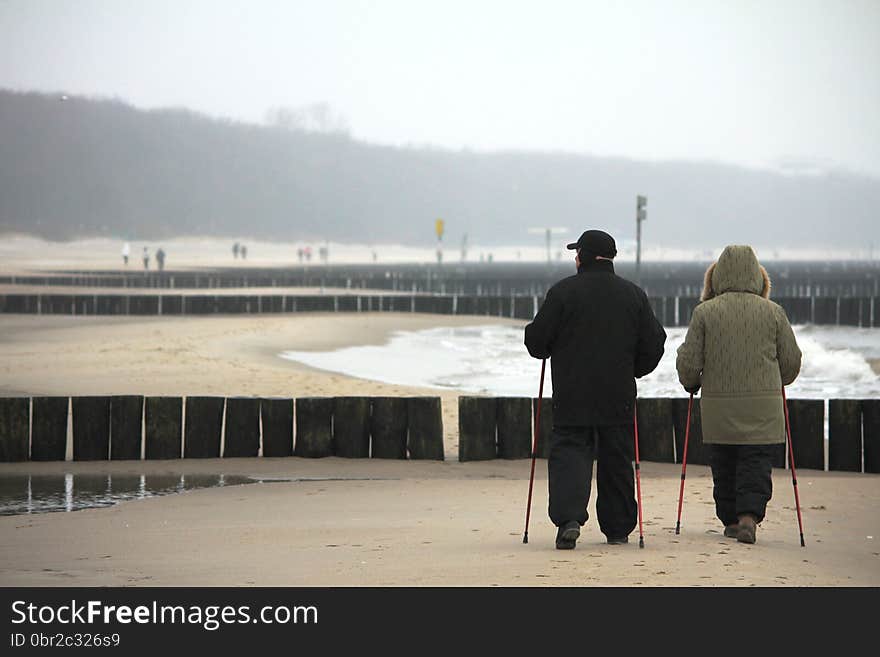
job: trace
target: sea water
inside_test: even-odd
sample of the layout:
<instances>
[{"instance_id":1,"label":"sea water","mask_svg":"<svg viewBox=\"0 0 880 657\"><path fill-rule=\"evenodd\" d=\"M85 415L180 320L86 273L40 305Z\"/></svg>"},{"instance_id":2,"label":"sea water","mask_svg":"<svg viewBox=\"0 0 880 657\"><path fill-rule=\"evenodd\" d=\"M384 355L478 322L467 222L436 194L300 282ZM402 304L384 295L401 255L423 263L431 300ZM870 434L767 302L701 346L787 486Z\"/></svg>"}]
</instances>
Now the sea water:
<instances>
[{"instance_id":1,"label":"sea water","mask_svg":"<svg viewBox=\"0 0 880 657\"><path fill-rule=\"evenodd\" d=\"M349 347L333 351L285 351L280 356L315 368L387 383L458 391L465 394L483 394L495 396L537 396L541 361L530 357L523 343L523 327L489 325L394 332L386 345ZM803 355L801 371L797 379L786 391L790 398L880 398L880 377L872 370L869 360L880 359L880 329L804 325L793 327ZM687 396L678 382L675 366L676 352L686 336L687 328L668 328L664 355L655 371L637 381L639 397ZM548 364L543 396L552 396L552 383Z\"/></svg>"}]
</instances>

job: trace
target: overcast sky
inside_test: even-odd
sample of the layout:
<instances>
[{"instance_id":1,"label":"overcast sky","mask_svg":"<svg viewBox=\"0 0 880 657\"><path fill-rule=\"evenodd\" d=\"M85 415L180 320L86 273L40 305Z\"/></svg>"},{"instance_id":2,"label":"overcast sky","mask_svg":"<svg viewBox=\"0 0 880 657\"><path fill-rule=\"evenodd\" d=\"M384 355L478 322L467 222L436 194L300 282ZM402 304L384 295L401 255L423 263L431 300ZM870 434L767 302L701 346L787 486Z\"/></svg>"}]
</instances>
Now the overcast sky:
<instances>
[{"instance_id":1,"label":"overcast sky","mask_svg":"<svg viewBox=\"0 0 880 657\"><path fill-rule=\"evenodd\" d=\"M0 87L117 97L141 107L183 106L217 116L263 123L268 109L326 103L345 120L353 137L379 143L433 145L452 148L554 150L642 159L699 159L771 168L840 167L880 176L880 0L732 0L565 2L370 0L366 1L0 0Z\"/></svg>"}]
</instances>

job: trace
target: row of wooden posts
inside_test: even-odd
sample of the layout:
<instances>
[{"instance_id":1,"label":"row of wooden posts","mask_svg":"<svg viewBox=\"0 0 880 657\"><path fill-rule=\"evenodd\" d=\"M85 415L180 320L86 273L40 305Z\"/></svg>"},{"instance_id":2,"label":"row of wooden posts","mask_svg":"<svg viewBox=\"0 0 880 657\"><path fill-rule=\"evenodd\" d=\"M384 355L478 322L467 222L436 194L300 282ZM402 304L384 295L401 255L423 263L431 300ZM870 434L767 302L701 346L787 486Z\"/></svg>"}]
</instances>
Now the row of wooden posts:
<instances>
[{"instance_id":1,"label":"row of wooden posts","mask_svg":"<svg viewBox=\"0 0 880 657\"><path fill-rule=\"evenodd\" d=\"M0 284L71 286L85 287L160 289L205 289L261 287L329 287L437 293L480 294L504 296L512 294L541 295L555 282L573 273L571 260L553 263L519 262L498 263L410 263L356 264L346 263L272 267L241 266L192 270L142 270L137 268L121 270L63 271L0 276ZM880 292L880 269L877 262L837 262L824 260L811 262L766 262L776 295L800 297L840 296L844 297L877 296ZM641 262L638 277L648 295L698 296L702 287L704 273L709 262L664 262ZM637 275L635 262L615 262L615 271L623 277L634 281Z\"/></svg>"},{"instance_id":2,"label":"row of wooden posts","mask_svg":"<svg viewBox=\"0 0 880 657\"><path fill-rule=\"evenodd\" d=\"M151 397L127 396L0 398L0 461L57 461L66 459L69 411L72 429L72 460L96 460L243 457L328 456L442 460L444 456L440 397L328 397L292 398L208 397Z\"/></svg>"},{"instance_id":3,"label":"row of wooden posts","mask_svg":"<svg viewBox=\"0 0 880 657\"><path fill-rule=\"evenodd\" d=\"M795 464L799 468L823 470L880 473L880 399L832 399L828 401L828 458L826 463L825 436L825 399L788 399ZM522 398L459 397L459 461L499 458L525 458L530 456L532 429L538 399ZM681 398L639 398L637 402L640 460L680 464L683 458L688 400ZM702 441L699 398L694 398L687 456L688 463L708 465L710 456ZM537 448L539 458L547 458L553 419L552 400L542 399L541 424ZM773 467L788 468L785 446L780 443L776 448Z\"/></svg>"},{"instance_id":4,"label":"row of wooden posts","mask_svg":"<svg viewBox=\"0 0 880 657\"><path fill-rule=\"evenodd\" d=\"M279 294L257 295L247 293L223 295L191 294L25 294L0 294L0 313L83 315L181 315L250 314L317 312L407 312L460 315L497 316L528 320L534 317L543 301L541 295L521 295L395 294L289 295ZM773 300L783 306L792 324L842 325L860 327L880 327L880 297L780 297ZM687 326L699 299L691 296L650 296L649 300L656 315L664 326Z\"/></svg>"},{"instance_id":5,"label":"row of wooden posts","mask_svg":"<svg viewBox=\"0 0 880 657\"><path fill-rule=\"evenodd\" d=\"M413 459L444 460L442 407L439 397L312 397L300 398L202 397L150 397L129 395L121 396L37 397L0 398L0 461L58 461L67 459L68 423L71 429L73 460L155 459L284 456ZM880 400L829 399L827 462L825 456L825 400L790 399L788 403L796 468L880 473ZM539 400L526 397L486 397L462 396L458 398L458 460L464 461L529 458L532 450L534 414ZM641 460L672 463L682 461L688 400L677 398L639 398L638 406ZM708 464L708 455L701 438L699 399L695 399L687 453L688 463ZM552 400L542 400L538 456L546 459L553 420ZM786 450L779 444L774 466L786 467Z\"/></svg>"}]
</instances>

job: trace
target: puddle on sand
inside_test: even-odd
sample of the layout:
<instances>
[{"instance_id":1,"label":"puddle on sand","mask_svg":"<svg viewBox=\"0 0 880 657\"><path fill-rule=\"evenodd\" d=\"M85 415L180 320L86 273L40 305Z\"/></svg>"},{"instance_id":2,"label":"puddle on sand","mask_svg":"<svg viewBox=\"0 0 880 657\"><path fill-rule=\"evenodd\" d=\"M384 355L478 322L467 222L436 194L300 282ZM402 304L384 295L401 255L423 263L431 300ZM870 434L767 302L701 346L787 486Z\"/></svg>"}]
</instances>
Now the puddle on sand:
<instances>
[{"instance_id":1,"label":"puddle on sand","mask_svg":"<svg viewBox=\"0 0 880 657\"><path fill-rule=\"evenodd\" d=\"M56 512L68 512L81 509L111 506L121 501L178 493L188 490L258 483L289 482L385 481L394 479L379 477L316 476L298 477L249 476L218 474L157 474L153 475L123 474L67 474L60 475L28 475L24 474L0 475L0 516Z\"/></svg>"},{"instance_id":2,"label":"puddle on sand","mask_svg":"<svg viewBox=\"0 0 880 657\"><path fill-rule=\"evenodd\" d=\"M16 515L36 513L67 512L88 508L112 506L120 501L172 494L188 490L255 483L262 483L261 479L238 475L188 474L159 474L155 475L119 474L68 474L61 475L0 475L0 515ZM265 481L278 481L281 479L268 479Z\"/></svg>"}]
</instances>

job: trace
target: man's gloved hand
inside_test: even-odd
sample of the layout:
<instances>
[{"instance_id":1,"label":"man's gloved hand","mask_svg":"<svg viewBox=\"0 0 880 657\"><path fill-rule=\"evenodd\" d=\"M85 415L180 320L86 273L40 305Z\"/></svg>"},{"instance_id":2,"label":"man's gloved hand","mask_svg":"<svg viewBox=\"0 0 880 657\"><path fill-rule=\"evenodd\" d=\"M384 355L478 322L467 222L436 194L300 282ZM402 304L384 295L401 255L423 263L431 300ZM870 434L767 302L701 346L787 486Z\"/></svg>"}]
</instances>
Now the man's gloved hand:
<instances>
[{"instance_id":1,"label":"man's gloved hand","mask_svg":"<svg viewBox=\"0 0 880 657\"><path fill-rule=\"evenodd\" d=\"M685 391L692 395L695 395L699 390L701 386L698 384L699 385L688 387L689 386L684 386Z\"/></svg>"}]
</instances>

